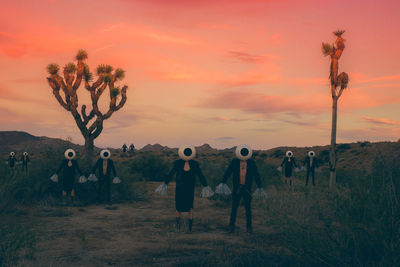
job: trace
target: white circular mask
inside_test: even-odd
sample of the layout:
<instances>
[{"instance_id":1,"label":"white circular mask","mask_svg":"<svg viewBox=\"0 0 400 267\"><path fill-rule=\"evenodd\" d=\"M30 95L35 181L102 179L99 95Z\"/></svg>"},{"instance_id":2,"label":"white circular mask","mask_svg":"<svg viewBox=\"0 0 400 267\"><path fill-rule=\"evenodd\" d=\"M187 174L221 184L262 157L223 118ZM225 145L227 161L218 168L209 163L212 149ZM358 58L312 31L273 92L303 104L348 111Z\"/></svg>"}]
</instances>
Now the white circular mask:
<instances>
[{"instance_id":1,"label":"white circular mask","mask_svg":"<svg viewBox=\"0 0 400 267\"><path fill-rule=\"evenodd\" d=\"M184 160L186 161L190 160L194 158L196 154L196 151L194 147L190 146L183 146L179 148L178 153L179 157Z\"/></svg>"},{"instance_id":2,"label":"white circular mask","mask_svg":"<svg viewBox=\"0 0 400 267\"><path fill-rule=\"evenodd\" d=\"M10 156L13 157L15 156L15 152L10 152Z\"/></svg>"},{"instance_id":3,"label":"white circular mask","mask_svg":"<svg viewBox=\"0 0 400 267\"><path fill-rule=\"evenodd\" d=\"M286 156L290 158L293 157L293 152L289 150L289 151L286 152Z\"/></svg>"},{"instance_id":4,"label":"white circular mask","mask_svg":"<svg viewBox=\"0 0 400 267\"><path fill-rule=\"evenodd\" d=\"M308 156L312 158L313 157L315 156L315 152L313 151L309 151L308 154Z\"/></svg>"},{"instance_id":5,"label":"white circular mask","mask_svg":"<svg viewBox=\"0 0 400 267\"><path fill-rule=\"evenodd\" d=\"M111 152L107 149L105 149L100 152L100 157L103 159L109 159L111 156Z\"/></svg>"},{"instance_id":6,"label":"white circular mask","mask_svg":"<svg viewBox=\"0 0 400 267\"><path fill-rule=\"evenodd\" d=\"M241 160L247 160L251 158L252 154L252 150L250 146L243 144L237 146L235 152L237 158Z\"/></svg>"},{"instance_id":7,"label":"white circular mask","mask_svg":"<svg viewBox=\"0 0 400 267\"><path fill-rule=\"evenodd\" d=\"M23 152L24 157L25 156L28 156L28 153L27 152Z\"/></svg>"},{"instance_id":8,"label":"white circular mask","mask_svg":"<svg viewBox=\"0 0 400 267\"><path fill-rule=\"evenodd\" d=\"M67 149L64 154L65 158L69 160L71 160L75 158L76 154L74 150L72 149Z\"/></svg>"}]
</instances>

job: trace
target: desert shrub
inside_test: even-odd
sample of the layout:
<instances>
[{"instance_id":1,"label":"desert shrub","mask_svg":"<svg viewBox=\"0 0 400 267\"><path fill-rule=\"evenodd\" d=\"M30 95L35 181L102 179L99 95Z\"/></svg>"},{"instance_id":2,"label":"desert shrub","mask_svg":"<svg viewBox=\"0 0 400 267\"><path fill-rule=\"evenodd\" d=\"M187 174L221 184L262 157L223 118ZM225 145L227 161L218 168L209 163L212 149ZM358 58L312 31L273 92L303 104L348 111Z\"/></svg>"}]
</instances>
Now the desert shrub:
<instances>
[{"instance_id":1,"label":"desert shrub","mask_svg":"<svg viewBox=\"0 0 400 267\"><path fill-rule=\"evenodd\" d=\"M277 149L272 152L271 157L278 158L284 157L286 154L286 152L282 150L278 149Z\"/></svg>"},{"instance_id":2,"label":"desert shrub","mask_svg":"<svg viewBox=\"0 0 400 267\"><path fill-rule=\"evenodd\" d=\"M301 266L339 265L352 266L398 266L400 262L400 207L398 202L400 189L393 178L399 174L399 164L380 157L374 164L382 167L370 176L354 172L338 172L338 181L336 189L330 190L320 187L311 193L299 191L295 194L280 192L272 192L268 203L265 207L268 218L266 224L281 233L282 246L288 249L293 257L293 264Z\"/></svg>"},{"instance_id":3,"label":"desert shrub","mask_svg":"<svg viewBox=\"0 0 400 267\"><path fill-rule=\"evenodd\" d=\"M349 144L339 144L338 146L337 144L337 149L340 150L346 150L351 149L351 145Z\"/></svg>"},{"instance_id":4,"label":"desert shrub","mask_svg":"<svg viewBox=\"0 0 400 267\"><path fill-rule=\"evenodd\" d=\"M172 167L172 160L166 160L164 157L150 153L146 153L132 160L131 165L131 173L134 174L139 175L146 180L153 181L163 181L165 177L168 173Z\"/></svg>"},{"instance_id":5,"label":"desert shrub","mask_svg":"<svg viewBox=\"0 0 400 267\"><path fill-rule=\"evenodd\" d=\"M36 236L27 225L21 225L10 223L7 224L3 222L0 225L0 266L15 266L18 260L24 258L33 259L34 250L34 245L36 241Z\"/></svg>"},{"instance_id":6,"label":"desert shrub","mask_svg":"<svg viewBox=\"0 0 400 267\"><path fill-rule=\"evenodd\" d=\"M364 142L358 141L357 143L361 146L359 147L364 147L369 146L372 144L368 141L362 141Z\"/></svg>"}]
</instances>

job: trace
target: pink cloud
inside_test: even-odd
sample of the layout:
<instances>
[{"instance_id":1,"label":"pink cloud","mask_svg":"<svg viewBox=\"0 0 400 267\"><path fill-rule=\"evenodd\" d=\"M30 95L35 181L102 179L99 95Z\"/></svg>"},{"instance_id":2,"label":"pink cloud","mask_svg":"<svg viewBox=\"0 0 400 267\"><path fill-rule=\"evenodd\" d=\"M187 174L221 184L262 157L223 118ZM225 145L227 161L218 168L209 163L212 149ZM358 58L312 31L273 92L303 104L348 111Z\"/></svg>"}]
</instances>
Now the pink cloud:
<instances>
[{"instance_id":1,"label":"pink cloud","mask_svg":"<svg viewBox=\"0 0 400 267\"><path fill-rule=\"evenodd\" d=\"M396 121L391 119L385 118L375 118L367 116L363 116L360 118L364 121L374 124L378 125L391 126L396 125L399 123Z\"/></svg>"}]
</instances>

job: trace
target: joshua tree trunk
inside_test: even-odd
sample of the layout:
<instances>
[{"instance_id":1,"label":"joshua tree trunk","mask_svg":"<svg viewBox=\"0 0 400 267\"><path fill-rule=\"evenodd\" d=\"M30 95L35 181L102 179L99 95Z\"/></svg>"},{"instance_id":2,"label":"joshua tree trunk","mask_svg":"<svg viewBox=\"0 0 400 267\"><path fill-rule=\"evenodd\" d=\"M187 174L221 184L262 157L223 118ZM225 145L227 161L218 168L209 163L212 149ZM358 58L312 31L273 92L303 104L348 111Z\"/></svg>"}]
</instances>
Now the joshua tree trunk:
<instances>
[{"instance_id":1,"label":"joshua tree trunk","mask_svg":"<svg viewBox=\"0 0 400 267\"><path fill-rule=\"evenodd\" d=\"M331 85L332 105L332 117L331 140L330 155L329 159L330 175L330 179L329 186L331 187L336 184L336 165L337 161L336 150L336 143L337 121L337 109L338 101L343 92L347 87L349 79L347 73L343 72L338 75L339 64L339 60L342 54L345 47L344 40L341 36L345 31L337 31L333 33L337 38L334 45L330 45L325 43L322 44L322 50L324 55L327 56L329 55L331 59L330 70L330 76L329 76ZM337 87L340 87L338 91Z\"/></svg>"},{"instance_id":2,"label":"joshua tree trunk","mask_svg":"<svg viewBox=\"0 0 400 267\"><path fill-rule=\"evenodd\" d=\"M330 181L329 183L330 187L331 187L336 184L336 141L337 121L337 107L338 99L335 95L335 97L333 97L332 110L332 117L331 138L331 142L329 163L330 169Z\"/></svg>"}]
</instances>

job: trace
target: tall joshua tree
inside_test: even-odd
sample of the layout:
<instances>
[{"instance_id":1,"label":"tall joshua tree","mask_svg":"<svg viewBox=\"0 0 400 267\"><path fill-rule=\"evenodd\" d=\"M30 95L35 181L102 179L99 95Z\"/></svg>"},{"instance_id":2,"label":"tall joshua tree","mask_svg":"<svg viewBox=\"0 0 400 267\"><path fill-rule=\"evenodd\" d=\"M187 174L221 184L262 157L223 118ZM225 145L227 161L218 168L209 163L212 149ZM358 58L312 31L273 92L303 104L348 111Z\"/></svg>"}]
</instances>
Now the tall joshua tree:
<instances>
[{"instance_id":1,"label":"tall joshua tree","mask_svg":"<svg viewBox=\"0 0 400 267\"><path fill-rule=\"evenodd\" d=\"M339 30L332 33L337 37L334 44L330 45L326 43L322 43L322 51L324 56L330 56L331 60L330 69L330 74L329 78L331 83L331 91L333 104L332 105L332 121L331 136L330 159L329 163L330 169L330 186L336 185L336 164L337 160L336 151L336 141L337 119L337 109L338 101L343 92L347 87L349 79L348 74L344 72L338 74L339 64L339 60L342 54L345 47L344 43L345 41L342 37L344 30Z\"/></svg>"},{"instance_id":2,"label":"tall joshua tree","mask_svg":"<svg viewBox=\"0 0 400 267\"><path fill-rule=\"evenodd\" d=\"M112 114L122 108L126 102L127 98L126 92L128 87L125 85L121 88L115 85L116 82L122 80L125 74L124 70L118 68L114 71L112 66L102 64L97 67L97 79L92 83L93 75L90 71L88 66L84 61L88 57L87 52L83 50L79 50L76 56L77 64L68 63L64 66L62 76L59 73L60 67L56 64L49 64L46 69L50 75L47 79L55 97L59 103L63 108L71 113L81 133L85 140L85 149L91 159L93 153L94 145L94 141L101 133L103 129L103 122L112 116ZM77 92L83 79L85 88L89 91L91 100L91 111L87 112L86 105L82 105L79 113ZM98 101L108 87L110 100L109 107L107 113L102 113L98 106ZM116 100L121 96L119 102Z\"/></svg>"}]
</instances>

